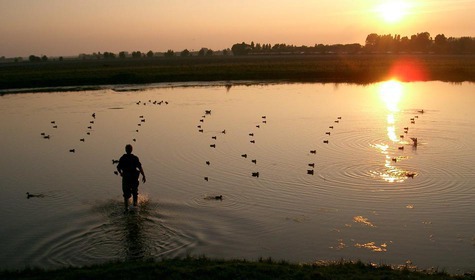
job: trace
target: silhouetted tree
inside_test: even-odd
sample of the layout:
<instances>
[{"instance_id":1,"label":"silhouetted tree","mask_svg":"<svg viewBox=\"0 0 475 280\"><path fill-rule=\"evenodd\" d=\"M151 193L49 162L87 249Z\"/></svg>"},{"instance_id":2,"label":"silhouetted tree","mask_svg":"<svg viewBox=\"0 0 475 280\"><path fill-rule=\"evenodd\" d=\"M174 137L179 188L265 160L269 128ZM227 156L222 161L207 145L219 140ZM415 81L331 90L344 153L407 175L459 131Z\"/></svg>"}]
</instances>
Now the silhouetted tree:
<instances>
[{"instance_id":1,"label":"silhouetted tree","mask_svg":"<svg viewBox=\"0 0 475 280\"><path fill-rule=\"evenodd\" d=\"M124 59L126 58L127 54L125 51L121 51L120 53L119 51L119 58Z\"/></svg>"},{"instance_id":2,"label":"silhouetted tree","mask_svg":"<svg viewBox=\"0 0 475 280\"><path fill-rule=\"evenodd\" d=\"M206 56L212 56L214 53L214 51L210 49L209 48L206 52Z\"/></svg>"},{"instance_id":3,"label":"silhouetted tree","mask_svg":"<svg viewBox=\"0 0 475 280\"><path fill-rule=\"evenodd\" d=\"M153 51L151 50L149 50L146 55L148 58L152 58L154 55Z\"/></svg>"},{"instance_id":4,"label":"silhouetted tree","mask_svg":"<svg viewBox=\"0 0 475 280\"><path fill-rule=\"evenodd\" d=\"M29 61L32 62L36 62L41 61L41 58L39 56L31 55L29 57Z\"/></svg>"},{"instance_id":5,"label":"silhouetted tree","mask_svg":"<svg viewBox=\"0 0 475 280\"><path fill-rule=\"evenodd\" d=\"M133 52L132 53L132 58L140 58L142 57L142 53L139 51L135 51Z\"/></svg>"},{"instance_id":6,"label":"silhouetted tree","mask_svg":"<svg viewBox=\"0 0 475 280\"><path fill-rule=\"evenodd\" d=\"M247 55L251 50L251 46L243 42L240 44L234 44L231 49L234 55Z\"/></svg>"},{"instance_id":7,"label":"silhouetted tree","mask_svg":"<svg viewBox=\"0 0 475 280\"><path fill-rule=\"evenodd\" d=\"M185 57L191 56L190 55L190 53L188 49L184 49L180 54L180 56Z\"/></svg>"},{"instance_id":8,"label":"silhouetted tree","mask_svg":"<svg viewBox=\"0 0 475 280\"><path fill-rule=\"evenodd\" d=\"M169 50L163 55L166 57L171 57L175 56L175 54L173 50Z\"/></svg>"}]
</instances>

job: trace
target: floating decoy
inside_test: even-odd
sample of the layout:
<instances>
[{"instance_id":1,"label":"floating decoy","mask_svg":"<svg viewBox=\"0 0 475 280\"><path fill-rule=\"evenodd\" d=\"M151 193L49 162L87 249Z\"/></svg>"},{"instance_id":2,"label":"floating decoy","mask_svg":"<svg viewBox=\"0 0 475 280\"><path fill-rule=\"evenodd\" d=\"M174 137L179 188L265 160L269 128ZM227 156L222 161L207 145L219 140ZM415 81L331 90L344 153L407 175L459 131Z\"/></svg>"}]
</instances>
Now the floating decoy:
<instances>
[{"instance_id":1,"label":"floating decoy","mask_svg":"<svg viewBox=\"0 0 475 280\"><path fill-rule=\"evenodd\" d=\"M87 135L90 135L90 132L87 132Z\"/></svg>"},{"instance_id":2,"label":"floating decoy","mask_svg":"<svg viewBox=\"0 0 475 280\"><path fill-rule=\"evenodd\" d=\"M216 148L216 144L211 144L210 147L212 148Z\"/></svg>"},{"instance_id":3,"label":"floating decoy","mask_svg":"<svg viewBox=\"0 0 475 280\"><path fill-rule=\"evenodd\" d=\"M411 124L415 124L415 123L414 119L412 122L411 120Z\"/></svg>"},{"instance_id":4,"label":"floating decoy","mask_svg":"<svg viewBox=\"0 0 475 280\"><path fill-rule=\"evenodd\" d=\"M141 122L145 122L145 119L141 119Z\"/></svg>"},{"instance_id":5,"label":"floating decoy","mask_svg":"<svg viewBox=\"0 0 475 280\"><path fill-rule=\"evenodd\" d=\"M315 167L315 163L309 163L308 166L311 167Z\"/></svg>"},{"instance_id":6,"label":"floating decoy","mask_svg":"<svg viewBox=\"0 0 475 280\"><path fill-rule=\"evenodd\" d=\"M311 155L312 154L316 154L316 150L310 150Z\"/></svg>"},{"instance_id":7,"label":"floating decoy","mask_svg":"<svg viewBox=\"0 0 475 280\"><path fill-rule=\"evenodd\" d=\"M112 164L118 164L119 162L119 160L112 159Z\"/></svg>"},{"instance_id":8,"label":"floating decoy","mask_svg":"<svg viewBox=\"0 0 475 280\"><path fill-rule=\"evenodd\" d=\"M260 128L260 125L256 125L256 128Z\"/></svg>"},{"instance_id":9,"label":"floating decoy","mask_svg":"<svg viewBox=\"0 0 475 280\"><path fill-rule=\"evenodd\" d=\"M413 146L416 147L417 147L418 143L418 139L413 137L411 137L411 139L413 142Z\"/></svg>"},{"instance_id":10,"label":"floating decoy","mask_svg":"<svg viewBox=\"0 0 475 280\"><path fill-rule=\"evenodd\" d=\"M50 135L44 135L43 138L46 139L50 139Z\"/></svg>"},{"instance_id":11,"label":"floating decoy","mask_svg":"<svg viewBox=\"0 0 475 280\"><path fill-rule=\"evenodd\" d=\"M330 129L333 129L335 127L333 126L329 126Z\"/></svg>"},{"instance_id":12,"label":"floating decoy","mask_svg":"<svg viewBox=\"0 0 475 280\"><path fill-rule=\"evenodd\" d=\"M88 126L88 129L92 129L92 126Z\"/></svg>"},{"instance_id":13,"label":"floating decoy","mask_svg":"<svg viewBox=\"0 0 475 280\"><path fill-rule=\"evenodd\" d=\"M220 133L225 134L226 134L226 130L224 130Z\"/></svg>"},{"instance_id":14,"label":"floating decoy","mask_svg":"<svg viewBox=\"0 0 475 280\"><path fill-rule=\"evenodd\" d=\"M331 135L331 133L329 132L327 132L324 134Z\"/></svg>"},{"instance_id":15,"label":"floating decoy","mask_svg":"<svg viewBox=\"0 0 475 280\"><path fill-rule=\"evenodd\" d=\"M262 123L266 124L268 122L265 120L263 120Z\"/></svg>"},{"instance_id":16,"label":"floating decoy","mask_svg":"<svg viewBox=\"0 0 475 280\"><path fill-rule=\"evenodd\" d=\"M404 150L404 146L401 146L397 148L400 150Z\"/></svg>"},{"instance_id":17,"label":"floating decoy","mask_svg":"<svg viewBox=\"0 0 475 280\"><path fill-rule=\"evenodd\" d=\"M415 174L415 173L410 172L406 172L405 176L406 174L406 177L410 178L414 178Z\"/></svg>"},{"instance_id":18,"label":"floating decoy","mask_svg":"<svg viewBox=\"0 0 475 280\"><path fill-rule=\"evenodd\" d=\"M204 119L200 119L200 122L204 122Z\"/></svg>"},{"instance_id":19,"label":"floating decoy","mask_svg":"<svg viewBox=\"0 0 475 280\"><path fill-rule=\"evenodd\" d=\"M216 140L218 138L216 136L212 136L212 139Z\"/></svg>"},{"instance_id":20,"label":"floating decoy","mask_svg":"<svg viewBox=\"0 0 475 280\"><path fill-rule=\"evenodd\" d=\"M416 119L414 118L410 118L411 121L414 121Z\"/></svg>"},{"instance_id":21,"label":"floating decoy","mask_svg":"<svg viewBox=\"0 0 475 280\"><path fill-rule=\"evenodd\" d=\"M409 129L409 127L404 127L404 130L408 131Z\"/></svg>"},{"instance_id":22,"label":"floating decoy","mask_svg":"<svg viewBox=\"0 0 475 280\"><path fill-rule=\"evenodd\" d=\"M393 163L394 162L397 162L397 158L392 158Z\"/></svg>"},{"instance_id":23,"label":"floating decoy","mask_svg":"<svg viewBox=\"0 0 475 280\"><path fill-rule=\"evenodd\" d=\"M414 118L418 118L420 117L416 115Z\"/></svg>"},{"instance_id":24,"label":"floating decoy","mask_svg":"<svg viewBox=\"0 0 475 280\"><path fill-rule=\"evenodd\" d=\"M203 133L203 129L199 129L199 132Z\"/></svg>"},{"instance_id":25,"label":"floating decoy","mask_svg":"<svg viewBox=\"0 0 475 280\"><path fill-rule=\"evenodd\" d=\"M247 154L243 154L241 155L243 158L247 158Z\"/></svg>"},{"instance_id":26,"label":"floating decoy","mask_svg":"<svg viewBox=\"0 0 475 280\"><path fill-rule=\"evenodd\" d=\"M258 179L259 175L259 172L252 172L252 177L257 177Z\"/></svg>"},{"instance_id":27,"label":"floating decoy","mask_svg":"<svg viewBox=\"0 0 475 280\"><path fill-rule=\"evenodd\" d=\"M206 161L206 164L209 165L210 165L210 161Z\"/></svg>"},{"instance_id":28,"label":"floating decoy","mask_svg":"<svg viewBox=\"0 0 475 280\"><path fill-rule=\"evenodd\" d=\"M257 160L255 159L251 160L252 163L257 164Z\"/></svg>"},{"instance_id":29,"label":"floating decoy","mask_svg":"<svg viewBox=\"0 0 475 280\"><path fill-rule=\"evenodd\" d=\"M255 140L250 140L250 143L255 143Z\"/></svg>"},{"instance_id":30,"label":"floating decoy","mask_svg":"<svg viewBox=\"0 0 475 280\"><path fill-rule=\"evenodd\" d=\"M28 192L26 192L27 198L27 199L36 197L37 198L42 198L45 196L42 194L31 194Z\"/></svg>"},{"instance_id":31,"label":"floating decoy","mask_svg":"<svg viewBox=\"0 0 475 280\"><path fill-rule=\"evenodd\" d=\"M94 121L90 121L90 124L94 124Z\"/></svg>"},{"instance_id":32,"label":"floating decoy","mask_svg":"<svg viewBox=\"0 0 475 280\"><path fill-rule=\"evenodd\" d=\"M83 138L81 138L80 141L85 142L85 139Z\"/></svg>"},{"instance_id":33,"label":"floating decoy","mask_svg":"<svg viewBox=\"0 0 475 280\"><path fill-rule=\"evenodd\" d=\"M136 142L136 139L134 137L133 142Z\"/></svg>"},{"instance_id":34,"label":"floating decoy","mask_svg":"<svg viewBox=\"0 0 475 280\"><path fill-rule=\"evenodd\" d=\"M205 110L205 114L208 115L212 114L211 113L211 110Z\"/></svg>"},{"instance_id":35,"label":"floating decoy","mask_svg":"<svg viewBox=\"0 0 475 280\"><path fill-rule=\"evenodd\" d=\"M314 170L307 170L307 174L312 175L314 175Z\"/></svg>"},{"instance_id":36,"label":"floating decoy","mask_svg":"<svg viewBox=\"0 0 475 280\"><path fill-rule=\"evenodd\" d=\"M45 133L43 132L40 134L43 136L45 136Z\"/></svg>"},{"instance_id":37,"label":"floating decoy","mask_svg":"<svg viewBox=\"0 0 475 280\"><path fill-rule=\"evenodd\" d=\"M328 144L329 142L329 140L323 140L323 144L324 143Z\"/></svg>"},{"instance_id":38,"label":"floating decoy","mask_svg":"<svg viewBox=\"0 0 475 280\"><path fill-rule=\"evenodd\" d=\"M340 116L338 117L337 118L337 119L341 119L343 117Z\"/></svg>"},{"instance_id":39,"label":"floating decoy","mask_svg":"<svg viewBox=\"0 0 475 280\"><path fill-rule=\"evenodd\" d=\"M196 127L200 128L203 126L199 125Z\"/></svg>"},{"instance_id":40,"label":"floating decoy","mask_svg":"<svg viewBox=\"0 0 475 280\"><path fill-rule=\"evenodd\" d=\"M136 131L137 132L139 132L138 128Z\"/></svg>"},{"instance_id":41,"label":"floating decoy","mask_svg":"<svg viewBox=\"0 0 475 280\"><path fill-rule=\"evenodd\" d=\"M203 199L210 200L222 200L223 198L223 196L221 195L218 195L214 196L208 196Z\"/></svg>"},{"instance_id":42,"label":"floating decoy","mask_svg":"<svg viewBox=\"0 0 475 280\"><path fill-rule=\"evenodd\" d=\"M56 125L54 125L53 128L58 128L58 126Z\"/></svg>"},{"instance_id":43,"label":"floating decoy","mask_svg":"<svg viewBox=\"0 0 475 280\"><path fill-rule=\"evenodd\" d=\"M118 171L114 171L115 176L116 175L119 175Z\"/></svg>"},{"instance_id":44,"label":"floating decoy","mask_svg":"<svg viewBox=\"0 0 475 280\"><path fill-rule=\"evenodd\" d=\"M165 104L168 105L170 103L167 101L165 101Z\"/></svg>"},{"instance_id":45,"label":"floating decoy","mask_svg":"<svg viewBox=\"0 0 475 280\"><path fill-rule=\"evenodd\" d=\"M144 118L144 116L142 115L140 116L138 117L140 118Z\"/></svg>"},{"instance_id":46,"label":"floating decoy","mask_svg":"<svg viewBox=\"0 0 475 280\"><path fill-rule=\"evenodd\" d=\"M51 121L51 124L55 124L55 121Z\"/></svg>"},{"instance_id":47,"label":"floating decoy","mask_svg":"<svg viewBox=\"0 0 475 280\"><path fill-rule=\"evenodd\" d=\"M208 177L204 177L205 182L206 181L209 181L209 178Z\"/></svg>"},{"instance_id":48,"label":"floating decoy","mask_svg":"<svg viewBox=\"0 0 475 280\"><path fill-rule=\"evenodd\" d=\"M75 149L70 149L69 152L74 153L75 153Z\"/></svg>"},{"instance_id":49,"label":"floating decoy","mask_svg":"<svg viewBox=\"0 0 475 280\"><path fill-rule=\"evenodd\" d=\"M262 116L262 119L266 119L266 116Z\"/></svg>"},{"instance_id":50,"label":"floating decoy","mask_svg":"<svg viewBox=\"0 0 475 280\"><path fill-rule=\"evenodd\" d=\"M333 122L338 123L339 123L339 120L336 120Z\"/></svg>"},{"instance_id":51,"label":"floating decoy","mask_svg":"<svg viewBox=\"0 0 475 280\"><path fill-rule=\"evenodd\" d=\"M404 135L400 135L400 138L404 138Z\"/></svg>"},{"instance_id":52,"label":"floating decoy","mask_svg":"<svg viewBox=\"0 0 475 280\"><path fill-rule=\"evenodd\" d=\"M254 133L249 133L249 136L253 137L254 135Z\"/></svg>"},{"instance_id":53,"label":"floating decoy","mask_svg":"<svg viewBox=\"0 0 475 280\"><path fill-rule=\"evenodd\" d=\"M95 115L97 114L93 113L92 116L94 118L97 116Z\"/></svg>"}]
</instances>

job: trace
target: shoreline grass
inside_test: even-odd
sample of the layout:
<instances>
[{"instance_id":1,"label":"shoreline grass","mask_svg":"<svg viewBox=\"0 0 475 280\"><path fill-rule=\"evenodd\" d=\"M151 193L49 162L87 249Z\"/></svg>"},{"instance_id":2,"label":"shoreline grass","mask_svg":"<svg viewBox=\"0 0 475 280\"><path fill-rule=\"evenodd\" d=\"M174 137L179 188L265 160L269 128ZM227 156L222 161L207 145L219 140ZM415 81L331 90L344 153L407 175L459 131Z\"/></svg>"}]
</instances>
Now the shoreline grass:
<instances>
[{"instance_id":1,"label":"shoreline grass","mask_svg":"<svg viewBox=\"0 0 475 280\"><path fill-rule=\"evenodd\" d=\"M399 77L403 80L418 81L475 82L475 55L453 55L403 54L371 55L367 54L355 55L333 55L246 56L175 57L160 57L148 59L76 60L6 63L0 64L0 92L15 89L19 92L45 87L72 87L129 84L139 84L185 82L242 81L305 82L367 84L387 80L394 76L394 66L402 61L410 62L409 68L403 70L406 74L416 68L420 68L422 75Z\"/></svg>"},{"instance_id":2,"label":"shoreline grass","mask_svg":"<svg viewBox=\"0 0 475 280\"><path fill-rule=\"evenodd\" d=\"M344 261L321 264L299 264L282 261L278 262L271 259L254 261L240 260L215 260L204 257L189 257L181 259L169 259L157 261L150 260L146 261L132 261L116 262L83 267L72 267L53 270L45 270L36 268L17 271L0 271L0 279L114 279L133 279L137 280L144 279L438 279L475 279L475 274L453 275L444 272L432 271L419 271L406 267L396 269L386 265L377 266L360 262L350 262Z\"/></svg>"}]
</instances>

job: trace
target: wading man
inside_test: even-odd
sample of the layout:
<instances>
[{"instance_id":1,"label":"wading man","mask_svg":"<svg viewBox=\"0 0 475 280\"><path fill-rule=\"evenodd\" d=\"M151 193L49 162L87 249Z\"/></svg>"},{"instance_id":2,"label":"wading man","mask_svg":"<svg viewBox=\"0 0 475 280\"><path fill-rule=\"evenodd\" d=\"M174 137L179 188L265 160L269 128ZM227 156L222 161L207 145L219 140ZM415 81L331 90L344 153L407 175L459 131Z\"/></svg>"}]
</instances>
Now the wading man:
<instances>
[{"instance_id":1,"label":"wading man","mask_svg":"<svg viewBox=\"0 0 475 280\"><path fill-rule=\"evenodd\" d=\"M127 213L128 209L129 200L132 195L133 199L133 203L134 207L137 206L138 198L138 193L139 179L140 173L142 176L142 182L145 183L146 179L142 166L138 157L131 153L133 149L132 145L128 144L125 148L126 153L121 157L117 166L117 169L122 178L122 186L124 201L125 210Z\"/></svg>"}]
</instances>

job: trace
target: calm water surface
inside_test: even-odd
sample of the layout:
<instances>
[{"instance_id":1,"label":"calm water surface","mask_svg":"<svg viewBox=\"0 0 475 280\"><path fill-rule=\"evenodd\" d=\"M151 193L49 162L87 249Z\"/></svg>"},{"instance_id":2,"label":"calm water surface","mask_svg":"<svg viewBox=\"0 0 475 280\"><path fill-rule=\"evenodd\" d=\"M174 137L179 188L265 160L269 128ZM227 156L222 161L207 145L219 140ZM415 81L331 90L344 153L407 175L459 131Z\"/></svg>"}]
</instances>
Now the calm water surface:
<instances>
[{"instance_id":1,"label":"calm water surface","mask_svg":"<svg viewBox=\"0 0 475 280\"><path fill-rule=\"evenodd\" d=\"M367 86L306 84L288 84L240 86L146 87L139 90L111 90L0 95L0 120L2 156L0 160L1 210L0 268L80 266L115 260L202 255L220 258L272 258L300 262L347 259L398 265L408 261L421 268L437 267L452 272L474 271L475 267L475 120L473 113L475 102L475 84L467 84L386 82ZM132 143L143 164L148 182L140 186L140 211L131 215L123 215L120 177L115 175L112 160L121 157L126 143ZM43 196L26 199L26 191ZM222 194L223 200L207 199ZM411 137L419 139L415 148Z\"/></svg>"}]
</instances>

